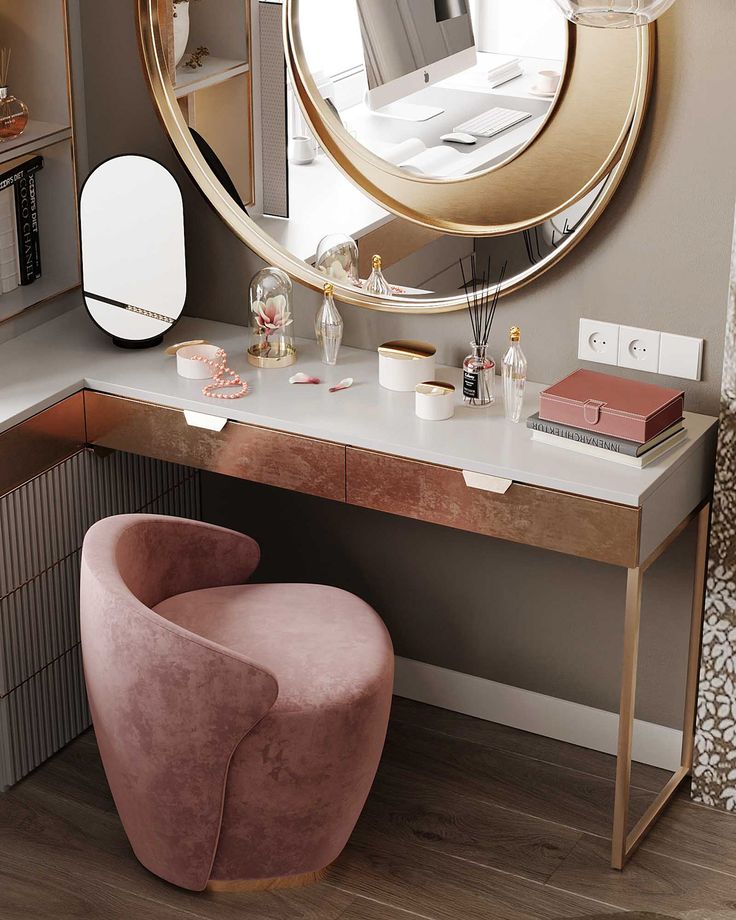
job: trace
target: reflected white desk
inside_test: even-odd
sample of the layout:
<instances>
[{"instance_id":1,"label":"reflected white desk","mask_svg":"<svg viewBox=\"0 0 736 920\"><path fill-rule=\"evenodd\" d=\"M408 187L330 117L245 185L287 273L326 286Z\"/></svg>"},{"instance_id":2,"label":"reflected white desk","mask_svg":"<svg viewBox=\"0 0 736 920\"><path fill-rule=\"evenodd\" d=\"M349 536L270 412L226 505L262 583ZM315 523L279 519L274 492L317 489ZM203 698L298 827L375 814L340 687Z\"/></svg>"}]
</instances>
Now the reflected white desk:
<instances>
[{"instance_id":1,"label":"reflected white desk","mask_svg":"<svg viewBox=\"0 0 736 920\"><path fill-rule=\"evenodd\" d=\"M635 470L534 442L525 426L506 423L500 404L485 414L459 406L455 419L440 423L423 422L415 417L413 394L396 394L378 387L376 354L345 347L335 369L320 365L315 342L300 342L298 369L332 384L347 375L356 379L353 389L330 395L326 386L292 386L287 382L294 368L256 371L245 362L246 329L186 317L168 337L169 342L201 337L227 348L231 365L252 385L252 394L242 400L223 402L202 397L201 382L179 379L174 361L160 350L118 351L94 328L81 309L0 346L0 497L88 445L144 455L337 501L623 567L628 569L612 863L621 869L691 770L708 533L717 425L716 418L687 413L688 441L644 470ZM629 793L643 575L693 519L699 522L681 766L636 827L628 829ZM220 432L190 425L184 415L187 410L225 420ZM530 384L523 415L536 411L540 385ZM442 368L438 374L459 383L460 369Z\"/></svg>"}]
</instances>

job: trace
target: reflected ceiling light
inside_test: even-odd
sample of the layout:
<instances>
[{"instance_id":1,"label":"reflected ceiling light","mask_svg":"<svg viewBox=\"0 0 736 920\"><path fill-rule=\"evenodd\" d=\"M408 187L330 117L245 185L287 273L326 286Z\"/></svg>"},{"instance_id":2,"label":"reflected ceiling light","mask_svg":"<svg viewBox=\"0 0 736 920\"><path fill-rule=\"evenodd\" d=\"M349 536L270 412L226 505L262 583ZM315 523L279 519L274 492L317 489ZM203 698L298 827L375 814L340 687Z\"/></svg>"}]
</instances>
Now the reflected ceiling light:
<instances>
[{"instance_id":1,"label":"reflected ceiling light","mask_svg":"<svg viewBox=\"0 0 736 920\"><path fill-rule=\"evenodd\" d=\"M554 0L568 19L577 24L602 28L623 28L645 26L651 23L671 7L676 0Z\"/></svg>"},{"instance_id":2,"label":"reflected ceiling light","mask_svg":"<svg viewBox=\"0 0 736 920\"><path fill-rule=\"evenodd\" d=\"M442 22L450 19L469 14L467 0L434 0L436 18L437 22Z\"/></svg>"}]
</instances>

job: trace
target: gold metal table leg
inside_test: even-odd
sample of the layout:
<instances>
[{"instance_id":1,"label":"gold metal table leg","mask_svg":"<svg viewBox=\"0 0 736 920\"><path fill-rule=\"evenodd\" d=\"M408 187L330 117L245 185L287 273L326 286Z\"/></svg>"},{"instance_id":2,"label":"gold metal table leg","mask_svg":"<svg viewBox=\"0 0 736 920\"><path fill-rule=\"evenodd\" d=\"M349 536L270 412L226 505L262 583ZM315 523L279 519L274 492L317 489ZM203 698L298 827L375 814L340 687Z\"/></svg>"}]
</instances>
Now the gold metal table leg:
<instances>
[{"instance_id":1,"label":"gold metal table leg","mask_svg":"<svg viewBox=\"0 0 736 920\"><path fill-rule=\"evenodd\" d=\"M640 567L628 570L622 673L616 780L611 863L613 869L621 870L669 803L683 781L690 775L692 767L698 682L707 567L710 503L706 503L686 519ZM631 832L627 834L630 796L633 737L643 581L645 573L697 516L698 528L686 687L681 765Z\"/></svg>"}]
</instances>

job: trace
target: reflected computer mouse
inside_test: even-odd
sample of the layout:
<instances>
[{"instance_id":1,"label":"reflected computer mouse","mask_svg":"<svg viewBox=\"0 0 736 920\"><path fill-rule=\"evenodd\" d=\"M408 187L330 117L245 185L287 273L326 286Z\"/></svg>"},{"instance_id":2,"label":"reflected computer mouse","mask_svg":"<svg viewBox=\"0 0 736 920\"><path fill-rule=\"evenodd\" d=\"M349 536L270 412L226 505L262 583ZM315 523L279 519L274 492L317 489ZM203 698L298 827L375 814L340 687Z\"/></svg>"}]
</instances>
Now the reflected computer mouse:
<instances>
[{"instance_id":1,"label":"reflected computer mouse","mask_svg":"<svg viewBox=\"0 0 736 920\"><path fill-rule=\"evenodd\" d=\"M454 132L441 136L440 140L447 143L454 143L466 145L474 145L477 143L477 139L472 135L462 132Z\"/></svg>"}]
</instances>

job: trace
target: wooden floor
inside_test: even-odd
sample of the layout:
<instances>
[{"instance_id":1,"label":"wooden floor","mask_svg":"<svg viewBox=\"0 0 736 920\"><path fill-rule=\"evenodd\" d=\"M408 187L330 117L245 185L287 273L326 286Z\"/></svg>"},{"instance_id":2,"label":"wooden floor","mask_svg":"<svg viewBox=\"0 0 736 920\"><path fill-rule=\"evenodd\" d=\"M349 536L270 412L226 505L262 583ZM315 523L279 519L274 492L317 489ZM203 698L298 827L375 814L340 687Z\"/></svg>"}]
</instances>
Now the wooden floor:
<instances>
[{"instance_id":1,"label":"wooden floor","mask_svg":"<svg viewBox=\"0 0 736 920\"><path fill-rule=\"evenodd\" d=\"M610 757L403 700L396 700L385 755L373 792L349 846L322 883L307 889L261 894L193 894L175 889L150 875L134 859L119 823L101 767L93 734L88 732L0 799L0 920L192 920L232 920L411 920L412 915L439 920L525 920L529 918L598 918L626 911L700 920L736 918L736 818L691 804L684 794L673 804L623 875L607 869L615 761ZM634 770L634 813L645 808L667 776L659 770L639 766Z\"/></svg>"}]
</instances>

